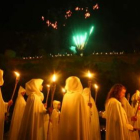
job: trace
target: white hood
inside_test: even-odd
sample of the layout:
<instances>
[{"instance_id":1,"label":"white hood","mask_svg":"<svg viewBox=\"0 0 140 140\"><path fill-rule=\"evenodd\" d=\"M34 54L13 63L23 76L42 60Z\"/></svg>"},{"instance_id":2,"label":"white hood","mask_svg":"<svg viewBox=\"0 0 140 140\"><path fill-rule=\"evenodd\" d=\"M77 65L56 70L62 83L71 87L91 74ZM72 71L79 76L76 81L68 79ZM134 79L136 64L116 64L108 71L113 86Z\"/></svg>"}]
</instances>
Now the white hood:
<instances>
[{"instance_id":1,"label":"white hood","mask_svg":"<svg viewBox=\"0 0 140 140\"><path fill-rule=\"evenodd\" d=\"M66 88L67 93L82 93L83 89L83 87L81 83L79 78L75 76L72 76L66 79L66 81L65 90Z\"/></svg>"},{"instance_id":2,"label":"white hood","mask_svg":"<svg viewBox=\"0 0 140 140\"><path fill-rule=\"evenodd\" d=\"M40 96L42 101L44 100L44 96L42 92L39 90L41 89L39 89L43 82L43 80L41 79L32 79L26 83L25 86L26 93L28 96L32 94L36 94L36 95Z\"/></svg>"}]
</instances>

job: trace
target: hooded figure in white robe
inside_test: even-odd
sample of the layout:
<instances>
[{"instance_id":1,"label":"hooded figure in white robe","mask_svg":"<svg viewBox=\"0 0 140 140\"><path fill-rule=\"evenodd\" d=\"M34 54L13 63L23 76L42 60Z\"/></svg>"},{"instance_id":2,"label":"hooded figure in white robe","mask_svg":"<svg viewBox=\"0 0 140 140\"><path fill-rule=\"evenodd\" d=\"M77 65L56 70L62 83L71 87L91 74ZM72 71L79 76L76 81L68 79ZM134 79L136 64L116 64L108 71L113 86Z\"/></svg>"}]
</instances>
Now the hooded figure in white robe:
<instances>
[{"instance_id":1,"label":"hooded figure in white robe","mask_svg":"<svg viewBox=\"0 0 140 140\"><path fill-rule=\"evenodd\" d=\"M59 111L61 103L60 101L54 100L53 103L53 108L54 108L51 115L52 129L52 139L54 140L58 140L58 132L59 128L60 116L60 111Z\"/></svg>"},{"instance_id":2,"label":"hooded figure in white robe","mask_svg":"<svg viewBox=\"0 0 140 140\"><path fill-rule=\"evenodd\" d=\"M131 100L132 101L131 104L132 108L133 106L134 114L136 114L136 111L137 111L137 120L135 123L135 126L139 128L140 128L140 110L138 110L138 112L137 109L138 109L138 107L139 103L138 98L140 98L140 91L139 90L135 90L137 91L132 95Z\"/></svg>"},{"instance_id":3,"label":"hooded figure in white robe","mask_svg":"<svg viewBox=\"0 0 140 140\"><path fill-rule=\"evenodd\" d=\"M82 95L83 88L79 78L74 76L72 76L66 79L66 81L65 90L66 88L66 93L64 96L62 104L60 119L59 134L59 140L88 140L89 138L89 130L88 121L88 117L86 113L86 107L84 99Z\"/></svg>"},{"instance_id":4,"label":"hooded figure in white robe","mask_svg":"<svg viewBox=\"0 0 140 140\"><path fill-rule=\"evenodd\" d=\"M87 111L88 117L89 121L88 119L89 124L90 138L89 140L101 140L100 130L99 117L97 108L93 98L92 98L90 89L88 88L84 88L83 92L82 94L85 100L86 104ZM89 96L90 98L90 102L92 105L91 107L88 105L89 101Z\"/></svg>"},{"instance_id":5,"label":"hooded figure in white robe","mask_svg":"<svg viewBox=\"0 0 140 140\"><path fill-rule=\"evenodd\" d=\"M21 85L18 92L18 94L15 105L11 121L10 129L9 134L9 140L18 140L18 135L22 119L24 111L26 105L26 101L25 101L24 97L23 97L26 91L25 90Z\"/></svg>"},{"instance_id":6,"label":"hooded figure in white robe","mask_svg":"<svg viewBox=\"0 0 140 140\"><path fill-rule=\"evenodd\" d=\"M43 80L41 79L33 79L26 83L25 87L26 93L28 96L28 97L25 109L23 116L22 122L20 128L18 140L45 140L44 116L45 116L46 110L43 103L42 102L44 98L44 96L42 92L41 91Z\"/></svg>"},{"instance_id":7,"label":"hooded figure in white robe","mask_svg":"<svg viewBox=\"0 0 140 140\"><path fill-rule=\"evenodd\" d=\"M3 70L0 69L0 140L3 140L4 126L5 114L7 111L8 103L4 102L1 91L1 87L4 83L3 76Z\"/></svg>"},{"instance_id":8,"label":"hooded figure in white robe","mask_svg":"<svg viewBox=\"0 0 140 140\"><path fill-rule=\"evenodd\" d=\"M132 107L129 103L127 99L125 97L121 99L121 102L124 109L127 115L128 120L131 125L133 125L134 124L134 121L131 121L131 118L135 115L134 112L134 111ZM138 131L130 131L130 134L131 140L140 140L139 137ZM136 125L134 126L137 127ZM135 123L136 124L136 121Z\"/></svg>"}]
</instances>

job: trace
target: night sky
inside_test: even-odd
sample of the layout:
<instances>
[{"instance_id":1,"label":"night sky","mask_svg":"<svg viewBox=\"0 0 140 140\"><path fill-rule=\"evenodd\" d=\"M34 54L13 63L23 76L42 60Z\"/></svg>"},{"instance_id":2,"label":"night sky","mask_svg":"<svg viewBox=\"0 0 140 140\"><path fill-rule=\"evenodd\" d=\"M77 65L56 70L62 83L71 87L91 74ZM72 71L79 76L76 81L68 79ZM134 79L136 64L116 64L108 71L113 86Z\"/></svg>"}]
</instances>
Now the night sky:
<instances>
[{"instance_id":1,"label":"night sky","mask_svg":"<svg viewBox=\"0 0 140 140\"><path fill-rule=\"evenodd\" d=\"M48 53L66 52L72 43L71 42L72 35L78 28L83 29L87 29L92 25L96 26L94 32L91 36L87 46L87 51L122 51L129 52L140 51L140 28L139 13L140 13L138 1L123 0L108 0L104 1L98 0L77 0L75 3L75 0L68 1L64 0L49 0L37 2L25 0L17 3L17 1L11 1L4 3L0 4L0 37L1 53L4 53L6 49L10 49L15 51L18 55L22 55L24 51L28 55L32 54L34 55L40 50L44 50ZM83 8L88 7L91 15L89 18L85 19L83 17L82 12L77 14L74 8L78 6ZM40 18L44 16L45 20L50 20L53 22L58 21L58 28L57 30L47 26L45 22ZM71 17L66 21L64 18L65 14L69 9L73 12ZM97 4L97 2L99 6L99 10L92 10L93 5ZM61 26L65 23L66 25L65 27ZM32 51L33 46L36 51Z\"/></svg>"}]
</instances>

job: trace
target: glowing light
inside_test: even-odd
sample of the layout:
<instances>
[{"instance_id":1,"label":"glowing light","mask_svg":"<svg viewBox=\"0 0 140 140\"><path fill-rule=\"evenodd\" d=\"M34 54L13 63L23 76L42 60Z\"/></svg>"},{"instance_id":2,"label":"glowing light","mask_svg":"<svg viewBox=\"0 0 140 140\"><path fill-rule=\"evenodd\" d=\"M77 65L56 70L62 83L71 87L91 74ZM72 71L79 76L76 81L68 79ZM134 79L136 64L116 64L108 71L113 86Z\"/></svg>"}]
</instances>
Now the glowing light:
<instances>
[{"instance_id":1,"label":"glowing light","mask_svg":"<svg viewBox=\"0 0 140 140\"><path fill-rule=\"evenodd\" d=\"M51 26L55 29L57 29L57 21L54 22L56 23L52 23L48 20L47 19L46 24L49 26L47 27Z\"/></svg>"},{"instance_id":2,"label":"glowing light","mask_svg":"<svg viewBox=\"0 0 140 140\"><path fill-rule=\"evenodd\" d=\"M88 7L86 7L86 12L88 12Z\"/></svg>"},{"instance_id":3,"label":"glowing light","mask_svg":"<svg viewBox=\"0 0 140 140\"><path fill-rule=\"evenodd\" d=\"M86 13L85 14L85 18L86 18L90 17L90 13L88 12Z\"/></svg>"},{"instance_id":4,"label":"glowing light","mask_svg":"<svg viewBox=\"0 0 140 140\"><path fill-rule=\"evenodd\" d=\"M89 78L93 77L93 75L94 74L90 73L90 71L88 71L87 76Z\"/></svg>"},{"instance_id":5,"label":"glowing light","mask_svg":"<svg viewBox=\"0 0 140 140\"><path fill-rule=\"evenodd\" d=\"M17 72L14 72L16 76L16 80L18 80L20 76L21 75Z\"/></svg>"},{"instance_id":6,"label":"glowing light","mask_svg":"<svg viewBox=\"0 0 140 140\"><path fill-rule=\"evenodd\" d=\"M79 9L79 7L77 7L76 6L75 11L78 11Z\"/></svg>"},{"instance_id":7,"label":"glowing light","mask_svg":"<svg viewBox=\"0 0 140 140\"><path fill-rule=\"evenodd\" d=\"M44 21L44 16L40 17L42 18L42 21Z\"/></svg>"},{"instance_id":8,"label":"glowing light","mask_svg":"<svg viewBox=\"0 0 140 140\"><path fill-rule=\"evenodd\" d=\"M56 80L56 76L57 75L53 74L52 79L53 82L57 81Z\"/></svg>"},{"instance_id":9,"label":"glowing light","mask_svg":"<svg viewBox=\"0 0 140 140\"><path fill-rule=\"evenodd\" d=\"M64 15L61 15L65 17L65 19L67 19L71 17L73 13L73 12L77 12L78 11L83 13L82 11L84 10L86 13L84 13L85 18L86 19L90 17L91 15L91 13L89 11L89 7L77 7L79 6L75 7L73 11L71 10L69 10L65 11ZM55 29L57 29L57 27L55 23L51 23L51 21L47 20L46 23L48 26L49 27L50 26L54 28ZM93 7L93 10L98 10L99 9L99 5L96 3L97 4L93 5L92 9ZM43 16L41 17L42 21L45 21L45 17ZM63 24L65 23L63 23L62 22L62 26L66 26L64 25Z\"/></svg>"},{"instance_id":10,"label":"glowing light","mask_svg":"<svg viewBox=\"0 0 140 140\"><path fill-rule=\"evenodd\" d=\"M76 46L78 50L83 50L84 48L87 37L87 33L83 34L85 35L79 35L73 36L73 39Z\"/></svg>"},{"instance_id":11,"label":"glowing light","mask_svg":"<svg viewBox=\"0 0 140 140\"><path fill-rule=\"evenodd\" d=\"M90 34L93 32L94 26L92 26L89 33Z\"/></svg>"},{"instance_id":12,"label":"glowing light","mask_svg":"<svg viewBox=\"0 0 140 140\"><path fill-rule=\"evenodd\" d=\"M70 49L75 55L77 53L76 48L75 46L71 46Z\"/></svg>"},{"instance_id":13,"label":"glowing light","mask_svg":"<svg viewBox=\"0 0 140 140\"><path fill-rule=\"evenodd\" d=\"M50 86L51 85L47 84L47 88L50 88Z\"/></svg>"},{"instance_id":14,"label":"glowing light","mask_svg":"<svg viewBox=\"0 0 140 140\"><path fill-rule=\"evenodd\" d=\"M51 24L49 20L47 20L46 23L49 27Z\"/></svg>"},{"instance_id":15,"label":"glowing light","mask_svg":"<svg viewBox=\"0 0 140 140\"><path fill-rule=\"evenodd\" d=\"M99 5L97 4L93 6L93 10L98 10L99 9Z\"/></svg>"},{"instance_id":16,"label":"glowing light","mask_svg":"<svg viewBox=\"0 0 140 140\"><path fill-rule=\"evenodd\" d=\"M69 9L66 13L65 18L69 17L73 14L72 13Z\"/></svg>"},{"instance_id":17,"label":"glowing light","mask_svg":"<svg viewBox=\"0 0 140 140\"><path fill-rule=\"evenodd\" d=\"M62 88L62 92L65 93L66 92L65 88Z\"/></svg>"},{"instance_id":18,"label":"glowing light","mask_svg":"<svg viewBox=\"0 0 140 140\"><path fill-rule=\"evenodd\" d=\"M96 84L94 84L95 89L98 89L98 85Z\"/></svg>"}]
</instances>

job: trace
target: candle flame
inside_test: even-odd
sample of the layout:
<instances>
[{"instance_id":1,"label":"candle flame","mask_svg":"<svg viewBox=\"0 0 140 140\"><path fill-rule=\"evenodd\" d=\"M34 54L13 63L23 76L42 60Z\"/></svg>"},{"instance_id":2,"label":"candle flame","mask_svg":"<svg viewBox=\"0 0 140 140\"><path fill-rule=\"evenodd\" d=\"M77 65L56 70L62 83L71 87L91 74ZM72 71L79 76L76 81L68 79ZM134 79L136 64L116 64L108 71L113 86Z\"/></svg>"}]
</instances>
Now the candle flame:
<instances>
[{"instance_id":1,"label":"candle flame","mask_svg":"<svg viewBox=\"0 0 140 140\"><path fill-rule=\"evenodd\" d=\"M48 83L47 85L48 89L50 86Z\"/></svg>"},{"instance_id":2,"label":"candle flame","mask_svg":"<svg viewBox=\"0 0 140 140\"><path fill-rule=\"evenodd\" d=\"M89 70L87 76L90 78L93 76L90 72Z\"/></svg>"},{"instance_id":3,"label":"candle flame","mask_svg":"<svg viewBox=\"0 0 140 140\"><path fill-rule=\"evenodd\" d=\"M52 78L52 81L55 82L56 80L56 75L54 74Z\"/></svg>"},{"instance_id":4,"label":"candle flame","mask_svg":"<svg viewBox=\"0 0 140 140\"><path fill-rule=\"evenodd\" d=\"M17 78L18 77L21 75L17 72L14 72Z\"/></svg>"},{"instance_id":5,"label":"candle flame","mask_svg":"<svg viewBox=\"0 0 140 140\"><path fill-rule=\"evenodd\" d=\"M66 92L65 88L62 88L62 92L65 93Z\"/></svg>"},{"instance_id":6,"label":"candle flame","mask_svg":"<svg viewBox=\"0 0 140 140\"><path fill-rule=\"evenodd\" d=\"M98 85L96 84L94 84L95 89L98 89Z\"/></svg>"}]
</instances>

